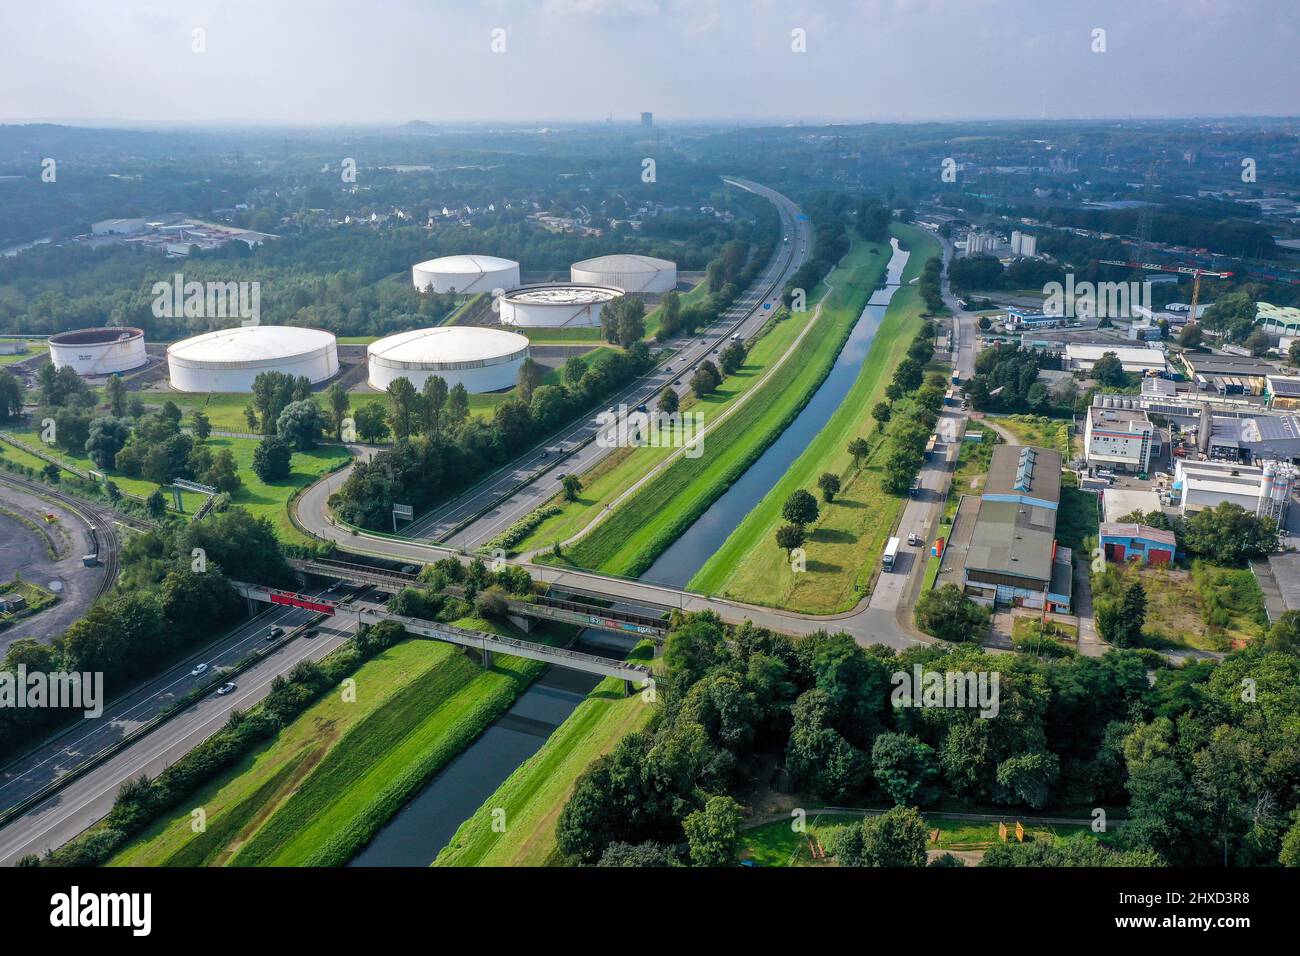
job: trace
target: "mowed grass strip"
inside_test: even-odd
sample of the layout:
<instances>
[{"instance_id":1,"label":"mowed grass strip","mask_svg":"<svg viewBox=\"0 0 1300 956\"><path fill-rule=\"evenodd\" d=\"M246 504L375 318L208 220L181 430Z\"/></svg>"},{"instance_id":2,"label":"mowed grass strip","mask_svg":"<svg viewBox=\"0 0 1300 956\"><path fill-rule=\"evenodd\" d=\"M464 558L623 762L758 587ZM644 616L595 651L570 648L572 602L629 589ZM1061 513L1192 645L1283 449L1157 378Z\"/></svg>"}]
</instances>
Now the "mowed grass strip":
<instances>
[{"instance_id":1,"label":"mowed grass strip","mask_svg":"<svg viewBox=\"0 0 1300 956\"><path fill-rule=\"evenodd\" d=\"M362 666L353 676L357 683L357 701L348 704L337 691L325 695L273 738L199 790L179 809L155 822L111 859L110 865L149 866L184 861L186 866L218 862L232 851L289 795L300 780L319 764L325 755L348 731L431 671L437 670L459 653L450 645L412 639L387 649ZM191 810L197 807L204 809L208 834L195 834L191 828ZM214 833L230 835L228 840L208 835Z\"/></svg>"},{"instance_id":2,"label":"mowed grass strip","mask_svg":"<svg viewBox=\"0 0 1300 956\"><path fill-rule=\"evenodd\" d=\"M863 597L876 568L876 559L906 499L886 493L883 487L888 428L881 430L870 415L922 323L923 302L917 289L906 284L921 271L927 258L939 252L938 243L920 228L895 224L894 231L912 250L901 279L904 286L895 292L853 386L835 412L788 471L691 580L689 589L809 613L831 613L851 608ZM821 515L806 545L807 563L805 572L794 573L785 551L774 543L783 503L792 492L802 487L821 499L815 481L824 471L840 475L843 487L831 504L819 500ZM854 437L867 438L872 447L871 457L855 469L847 447ZM899 402L893 419L902 418L906 406Z\"/></svg>"},{"instance_id":3,"label":"mowed grass strip","mask_svg":"<svg viewBox=\"0 0 1300 956\"><path fill-rule=\"evenodd\" d=\"M541 866L562 864L563 859L555 843L556 824L579 776L599 757L610 752L625 735L645 726L655 709L642 699L640 693L625 695L623 681L609 677L601 682L550 737L541 749L514 772L456 832L434 862L433 866ZM630 661L650 661L653 656L653 645L648 642L638 645L628 657ZM506 830L498 833L493 827L493 810L505 810Z\"/></svg>"},{"instance_id":4,"label":"mowed grass strip","mask_svg":"<svg viewBox=\"0 0 1300 956\"><path fill-rule=\"evenodd\" d=\"M527 552L568 540L590 524L609 504L657 465L674 453L675 448L642 446L618 449L581 477L583 488L575 502L568 502L558 493L541 507L558 506L562 510L543 522L513 550ZM726 379L716 392L699 400L687 396L682 405L683 412L702 413L706 427L752 388L775 359L785 352L812 314L806 313L770 325L752 345L744 366ZM684 367L678 370L682 377L689 377L690 371ZM706 435L705 448L710 439Z\"/></svg>"},{"instance_id":5,"label":"mowed grass strip","mask_svg":"<svg viewBox=\"0 0 1300 956\"><path fill-rule=\"evenodd\" d=\"M826 377L887 263L887 249L879 244L857 241L829 278L830 292L821 284L821 317L797 349L722 427L705 434L701 457L677 459L651 482L632 495L613 514L565 552L566 560L579 567L628 576L638 575L728 489L794 419Z\"/></svg>"},{"instance_id":6,"label":"mowed grass strip","mask_svg":"<svg viewBox=\"0 0 1300 956\"><path fill-rule=\"evenodd\" d=\"M347 863L408 800L511 705L519 693L544 670L545 664L499 654L491 670L485 670L462 653L456 653L442 666L406 689L354 727L231 861L233 865L336 866ZM456 622L462 627L517 636L513 631L477 617Z\"/></svg>"}]
</instances>

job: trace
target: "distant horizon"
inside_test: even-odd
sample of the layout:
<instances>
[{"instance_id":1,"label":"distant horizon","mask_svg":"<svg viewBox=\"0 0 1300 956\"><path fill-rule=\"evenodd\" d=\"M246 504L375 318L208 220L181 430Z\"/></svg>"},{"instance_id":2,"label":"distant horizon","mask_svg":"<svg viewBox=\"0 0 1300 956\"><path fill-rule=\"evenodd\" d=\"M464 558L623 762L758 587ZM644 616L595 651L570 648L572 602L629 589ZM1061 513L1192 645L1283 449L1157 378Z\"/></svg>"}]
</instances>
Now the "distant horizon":
<instances>
[{"instance_id":1,"label":"distant horizon","mask_svg":"<svg viewBox=\"0 0 1300 956\"><path fill-rule=\"evenodd\" d=\"M1023 0L492 0L374 0L364 8L346 0L225 0L215 5L193 0L16 0L0 6L0 33L7 41L0 63L0 115L22 123L55 116L87 123L346 126L399 124L413 117L438 116L437 123L598 122L611 113L651 112L676 122L817 123L1008 121L1092 118L1292 117L1300 113L1300 0L1100 0L1068 4Z\"/></svg>"},{"instance_id":2,"label":"distant horizon","mask_svg":"<svg viewBox=\"0 0 1300 956\"><path fill-rule=\"evenodd\" d=\"M57 126L71 129L170 130L203 131L277 129L318 130L341 129L396 130L416 122L436 128L479 128L499 126L522 129L559 125L587 128L612 127L640 127L639 113L625 117L585 119L571 117L497 118L474 120L438 120L415 118L404 120L344 120L312 122L271 119L221 119L201 120L105 118L22 118L0 117L0 127ZM701 128L725 126L743 126L751 129L806 128L1005 123L1133 123L1241 121L1300 122L1300 112L1280 114L1254 113L1044 116L1010 115L873 119L749 117L745 116L679 119L654 115L654 128Z\"/></svg>"}]
</instances>

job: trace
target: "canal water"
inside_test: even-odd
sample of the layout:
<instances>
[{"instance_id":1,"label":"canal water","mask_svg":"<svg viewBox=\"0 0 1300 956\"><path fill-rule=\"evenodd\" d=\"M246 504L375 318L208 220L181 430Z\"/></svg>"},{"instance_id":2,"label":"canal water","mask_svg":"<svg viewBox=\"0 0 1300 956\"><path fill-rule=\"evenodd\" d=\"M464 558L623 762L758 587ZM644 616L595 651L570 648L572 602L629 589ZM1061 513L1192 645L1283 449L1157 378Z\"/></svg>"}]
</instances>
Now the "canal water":
<instances>
[{"instance_id":1,"label":"canal water","mask_svg":"<svg viewBox=\"0 0 1300 956\"><path fill-rule=\"evenodd\" d=\"M428 866L459 828L525 760L532 756L600 681L595 676L551 667L518 698L513 707L447 766L383 828L351 862L350 866ZM856 380L909 256L892 239L892 254L886 270L886 287L875 290L825 381L789 427L732 486L643 574L641 579L682 588L782 476L834 412ZM610 657L626 657L635 640L621 635L584 630L574 648Z\"/></svg>"},{"instance_id":2,"label":"canal water","mask_svg":"<svg viewBox=\"0 0 1300 956\"><path fill-rule=\"evenodd\" d=\"M392 819L348 865L352 866L428 866L459 828L519 766L540 749L553 731L572 713L602 679L595 675L551 667L519 696L514 705L439 773ZM635 644L632 639L602 632L584 631L572 648L606 657L624 658Z\"/></svg>"},{"instance_id":3,"label":"canal water","mask_svg":"<svg viewBox=\"0 0 1300 956\"><path fill-rule=\"evenodd\" d=\"M750 468L641 575L641 580L683 589L699 569L780 480L830 418L854 384L898 284L909 254L891 239L892 253L886 272L886 286L874 291L826 379L796 418ZM707 453L708 434L703 441Z\"/></svg>"}]
</instances>

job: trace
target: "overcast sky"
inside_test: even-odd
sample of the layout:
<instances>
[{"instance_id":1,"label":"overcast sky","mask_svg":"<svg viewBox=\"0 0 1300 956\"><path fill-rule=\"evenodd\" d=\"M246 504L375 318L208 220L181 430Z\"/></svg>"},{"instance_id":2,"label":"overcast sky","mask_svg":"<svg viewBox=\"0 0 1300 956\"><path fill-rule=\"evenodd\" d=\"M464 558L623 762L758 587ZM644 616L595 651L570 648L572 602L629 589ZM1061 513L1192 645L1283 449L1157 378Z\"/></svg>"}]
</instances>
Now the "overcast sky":
<instances>
[{"instance_id":1,"label":"overcast sky","mask_svg":"<svg viewBox=\"0 0 1300 956\"><path fill-rule=\"evenodd\" d=\"M1300 114L1300 0L526 0L5 0L0 6L0 120L108 120L208 122L366 123L464 121L633 119L645 109L661 120L890 120ZM791 51L795 29L806 32L806 52ZM505 52L492 52L495 29L504 29ZM205 52L194 52L194 30L204 30Z\"/></svg>"}]
</instances>

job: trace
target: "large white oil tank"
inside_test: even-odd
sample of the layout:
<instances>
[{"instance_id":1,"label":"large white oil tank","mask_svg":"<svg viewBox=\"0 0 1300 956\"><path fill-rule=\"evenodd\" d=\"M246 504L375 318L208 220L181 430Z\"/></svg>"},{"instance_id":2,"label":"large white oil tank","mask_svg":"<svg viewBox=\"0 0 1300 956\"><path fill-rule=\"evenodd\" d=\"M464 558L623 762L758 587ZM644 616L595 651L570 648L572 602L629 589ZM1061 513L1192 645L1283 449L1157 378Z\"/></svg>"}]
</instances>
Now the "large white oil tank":
<instances>
[{"instance_id":1,"label":"large white oil tank","mask_svg":"<svg viewBox=\"0 0 1300 956\"><path fill-rule=\"evenodd\" d=\"M529 355L529 341L525 336L503 330L477 327L444 326L403 332L380 339L368 347L369 383L372 388L384 390L397 378L407 378L418 391L429 376L440 376L451 388L460 383L471 393L491 392L511 388L515 383L519 367Z\"/></svg>"},{"instance_id":2,"label":"large white oil tank","mask_svg":"<svg viewBox=\"0 0 1300 956\"><path fill-rule=\"evenodd\" d=\"M594 258L575 263L571 267L571 280L575 283L608 286L612 286L629 294L652 293L665 293L675 288L677 283L677 265L670 261L642 255L618 254Z\"/></svg>"},{"instance_id":3,"label":"large white oil tank","mask_svg":"<svg viewBox=\"0 0 1300 956\"><path fill-rule=\"evenodd\" d=\"M500 324L524 327L599 327L602 307L625 294L616 287L569 284L544 284L525 285L505 293L497 299Z\"/></svg>"},{"instance_id":4,"label":"large white oil tank","mask_svg":"<svg viewBox=\"0 0 1300 956\"><path fill-rule=\"evenodd\" d=\"M339 369L335 336L327 331L285 326L241 326L202 334L173 344L166 350L172 388L186 392L250 392L258 373L276 371L296 377L305 376L314 384L332 377Z\"/></svg>"},{"instance_id":5,"label":"large white oil tank","mask_svg":"<svg viewBox=\"0 0 1300 956\"><path fill-rule=\"evenodd\" d=\"M484 255L454 255L425 261L412 266L412 281L417 290L444 293L474 294L512 288L520 284L520 269L518 261Z\"/></svg>"},{"instance_id":6,"label":"large white oil tank","mask_svg":"<svg viewBox=\"0 0 1300 956\"><path fill-rule=\"evenodd\" d=\"M129 371L144 366L147 362L144 334L141 329L132 327L103 327L64 332L50 336L48 342L51 359L55 368L71 367L82 376L100 376Z\"/></svg>"}]
</instances>

